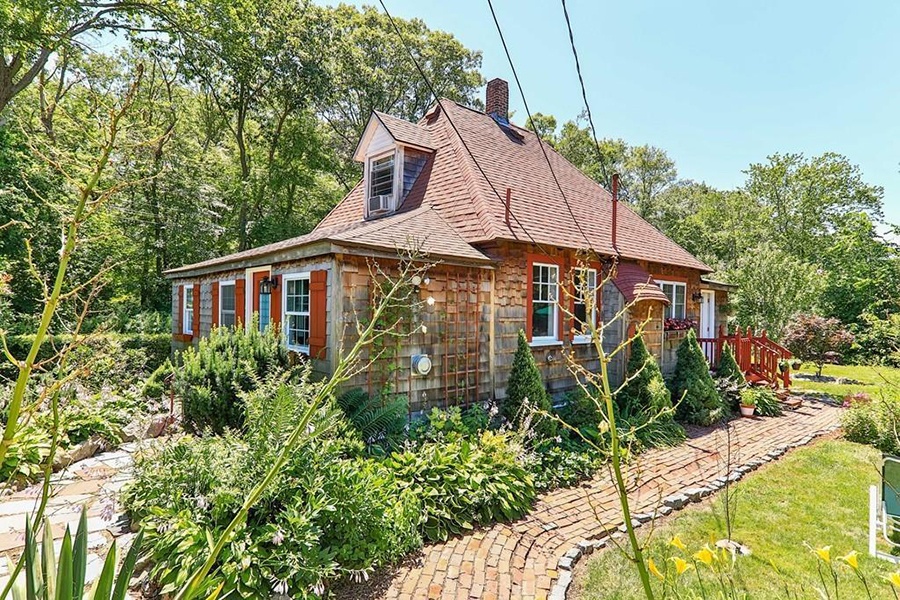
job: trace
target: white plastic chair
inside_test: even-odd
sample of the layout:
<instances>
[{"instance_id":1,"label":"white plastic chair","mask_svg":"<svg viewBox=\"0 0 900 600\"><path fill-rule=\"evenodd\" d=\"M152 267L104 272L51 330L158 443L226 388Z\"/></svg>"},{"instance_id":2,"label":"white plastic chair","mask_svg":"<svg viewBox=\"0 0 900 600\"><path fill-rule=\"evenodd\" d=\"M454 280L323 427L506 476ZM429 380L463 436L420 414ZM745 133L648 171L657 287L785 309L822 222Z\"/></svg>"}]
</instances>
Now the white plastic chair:
<instances>
[{"instance_id":1,"label":"white plastic chair","mask_svg":"<svg viewBox=\"0 0 900 600\"><path fill-rule=\"evenodd\" d=\"M894 542L891 538L892 534L897 534L896 538L900 540L900 458L884 455L882 465L881 486L870 485L869 514L869 552L871 556L887 560L900 565L900 557L878 550L877 544L879 535L891 548L900 548L900 543Z\"/></svg>"}]
</instances>

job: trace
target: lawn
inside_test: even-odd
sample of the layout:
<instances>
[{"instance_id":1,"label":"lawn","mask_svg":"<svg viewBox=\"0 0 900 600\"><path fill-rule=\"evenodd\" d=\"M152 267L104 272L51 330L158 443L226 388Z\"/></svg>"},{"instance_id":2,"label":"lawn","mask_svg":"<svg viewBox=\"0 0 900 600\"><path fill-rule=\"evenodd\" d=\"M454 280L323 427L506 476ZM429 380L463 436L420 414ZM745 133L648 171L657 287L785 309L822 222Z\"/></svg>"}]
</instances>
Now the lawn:
<instances>
[{"instance_id":1,"label":"lawn","mask_svg":"<svg viewBox=\"0 0 900 600\"><path fill-rule=\"evenodd\" d=\"M814 381L795 379L792 386L794 390L810 390L828 393L840 398L850 394L864 392L874 397L892 390L895 395L900 392L900 369L890 367L858 365L825 365L822 373L824 377L842 378L861 382L857 384L841 384L825 381ZM811 375L815 374L815 367L810 363L805 363L799 372Z\"/></svg>"},{"instance_id":2,"label":"lawn","mask_svg":"<svg viewBox=\"0 0 900 600\"><path fill-rule=\"evenodd\" d=\"M873 449L841 440L828 440L792 452L780 460L760 469L737 484L733 490L736 506L733 538L749 547L753 554L738 558L735 573L740 586L754 598L785 598L783 583L768 562L773 561L794 590L802 590L799 598L818 598L821 585L817 571L817 558L807 546L818 547L830 545L833 559L855 549L859 554L859 567L868 579L873 598L895 598L883 577L893 569L890 563L869 557L867 553L867 516L868 486L877 481L879 454ZM650 548L656 564L665 565L667 556L688 556L709 541L727 537L724 520L723 494L719 493L708 501L675 514L653 531ZM592 556L577 572L570 596L583 600L595 598L620 599L643 598L635 568L614 548ZM864 588L846 564L840 564L840 598L866 598ZM676 535L687 545L689 552L682 552L668 544ZM694 571L688 571L693 592L699 592Z\"/></svg>"}]
</instances>

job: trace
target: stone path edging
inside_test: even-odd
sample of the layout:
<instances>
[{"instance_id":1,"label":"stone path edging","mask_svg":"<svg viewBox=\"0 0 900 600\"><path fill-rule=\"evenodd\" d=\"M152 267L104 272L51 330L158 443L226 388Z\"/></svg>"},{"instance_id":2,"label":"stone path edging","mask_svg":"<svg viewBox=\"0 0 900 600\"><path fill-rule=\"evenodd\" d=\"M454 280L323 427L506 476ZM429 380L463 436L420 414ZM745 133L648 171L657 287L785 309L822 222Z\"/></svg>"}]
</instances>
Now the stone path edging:
<instances>
[{"instance_id":1,"label":"stone path edging","mask_svg":"<svg viewBox=\"0 0 900 600\"><path fill-rule=\"evenodd\" d=\"M641 513L633 516L633 526L637 528L660 517L667 516L673 512L681 510L692 503L697 503L721 490L728 482L735 483L760 467L781 457L789 450L810 444L818 438L832 433L840 429L840 425L836 424L813 433L796 442L775 448L767 454L736 467L728 477L720 476L707 486L686 488L680 494L673 494L663 499L652 513ZM557 563L558 577L551 590L548 600L565 600L572 582L574 569L581 559L606 546L609 539L623 536L625 532L624 523L614 532L607 536L581 541L571 547Z\"/></svg>"}]
</instances>

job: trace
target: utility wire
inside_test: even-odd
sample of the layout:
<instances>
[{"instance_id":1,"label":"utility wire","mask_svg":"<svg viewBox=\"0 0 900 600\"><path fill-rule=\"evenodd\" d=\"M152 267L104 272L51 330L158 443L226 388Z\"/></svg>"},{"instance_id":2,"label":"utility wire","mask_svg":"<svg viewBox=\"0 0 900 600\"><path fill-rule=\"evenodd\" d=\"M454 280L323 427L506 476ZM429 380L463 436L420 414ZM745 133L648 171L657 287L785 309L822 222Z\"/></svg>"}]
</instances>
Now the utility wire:
<instances>
[{"instance_id":1,"label":"utility wire","mask_svg":"<svg viewBox=\"0 0 900 600\"><path fill-rule=\"evenodd\" d=\"M583 78L579 59L574 39L573 31L570 20L569 14L567 9L566 0L561 0L564 15L567 27L571 49L574 57L577 74L592 136L597 153L598 161L605 181L610 182L600 147L596 132Z\"/></svg>"},{"instance_id":2,"label":"utility wire","mask_svg":"<svg viewBox=\"0 0 900 600\"><path fill-rule=\"evenodd\" d=\"M570 205L553 167L541 136L538 132L530 111L525 94L512 58L503 34L492 0L488 0L488 4L498 33L515 81L523 101L524 106L532 129L536 137L544 158L549 168L553 179L561 195L563 201L569 213L579 232L585 241L589 250L592 254L596 254L588 238L583 230Z\"/></svg>"},{"instance_id":3,"label":"utility wire","mask_svg":"<svg viewBox=\"0 0 900 600\"><path fill-rule=\"evenodd\" d=\"M539 244L522 224L494 186L477 160L454 123L449 113L444 107L441 99L411 50L396 22L386 7L384 0L378 0L406 51L429 90L434 96L438 105L468 154L483 177L498 199L505 207L516 224L526 235L531 242L543 253L549 255L545 249Z\"/></svg>"}]
</instances>

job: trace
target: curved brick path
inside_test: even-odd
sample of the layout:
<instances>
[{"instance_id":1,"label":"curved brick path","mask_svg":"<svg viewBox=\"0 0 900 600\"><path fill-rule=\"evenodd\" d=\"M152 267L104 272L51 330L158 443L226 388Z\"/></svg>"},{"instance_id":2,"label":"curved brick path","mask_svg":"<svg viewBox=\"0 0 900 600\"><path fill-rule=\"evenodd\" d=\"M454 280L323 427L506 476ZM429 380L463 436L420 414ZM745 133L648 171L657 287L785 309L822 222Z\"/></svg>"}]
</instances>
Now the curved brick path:
<instances>
[{"instance_id":1,"label":"curved brick path","mask_svg":"<svg viewBox=\"0 0 900 600\"><path fill-rule=\"evenodd\" d=\"M559 576L557 568L560 558L581 540L605 537L606 531L620 527L622 521L608 471L603 470L592 480L578 487L551 492L540 499L530 515L515 523L502 524L439 544L426 546L411 566L404 566L387 575L389 579L349 586L339 591L341 596L361 598L481 598L486 600L517 598L547 598ZM839 424L840 408L808 398L800 409L776 418L734 420L731 430L733 456L727 461L726 433L722 428L698 428L690 430L687 442L677 447L652 450L640 456L629 474L633 514L653 512L664 497L708 484L740 465L755 461L775 450L806 443Z\"/></svg>"}]
</instances>

